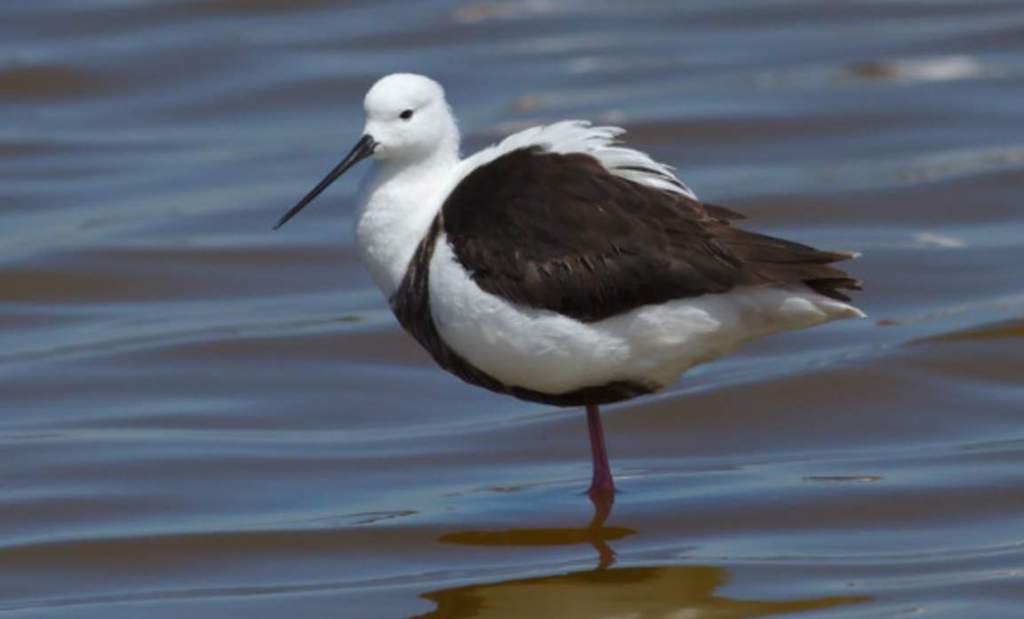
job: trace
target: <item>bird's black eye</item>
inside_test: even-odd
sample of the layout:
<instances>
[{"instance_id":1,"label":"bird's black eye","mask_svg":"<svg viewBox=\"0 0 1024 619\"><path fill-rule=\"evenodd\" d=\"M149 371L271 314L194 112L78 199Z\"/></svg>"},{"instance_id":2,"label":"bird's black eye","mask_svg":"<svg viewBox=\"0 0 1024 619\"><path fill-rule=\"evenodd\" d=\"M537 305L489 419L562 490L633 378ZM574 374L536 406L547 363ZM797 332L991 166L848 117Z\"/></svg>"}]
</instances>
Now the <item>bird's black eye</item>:
<instances>
[{"instance_id":1,"label":"bird's black eye","mask_svg":"<svg viewBox=\"0 0 1024 619\"><path fill-rule=\"evenodd\" d=\"M405 109L407 110L402 111L399 116L402 120L408 120L412 118L413 114L413 110L409 109Z\"/></svg>"}]
</instances>

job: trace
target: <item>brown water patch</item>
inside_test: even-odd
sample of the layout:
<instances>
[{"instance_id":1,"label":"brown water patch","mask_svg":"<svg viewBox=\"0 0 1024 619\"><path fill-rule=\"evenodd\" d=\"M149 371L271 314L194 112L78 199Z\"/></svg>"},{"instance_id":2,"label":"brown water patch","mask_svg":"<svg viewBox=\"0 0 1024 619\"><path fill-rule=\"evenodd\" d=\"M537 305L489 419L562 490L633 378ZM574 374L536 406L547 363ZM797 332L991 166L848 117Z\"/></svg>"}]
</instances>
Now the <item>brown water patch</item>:
<instances>
[{"instance_id":1,"label":"brown water patch","mask_svg":"<svg viewBox=\"0 0 1024 619\"><path fill-rule=\"evenodd\" d=\"M868 596L840 596L786 601L772 600L743 600L717 594L717 590L728 582L728 572L720 568L705 566L649 567L609 569L462 587L426 593L422 596L438 605L435 611L416 616L420 619L439 619L507 617L604 616L610 617L625 616L647 619L681 616L697 618L728 618L757 617L825 609L871 601Z\"/></svg>"},{"instance_id":2,"label":"brown water patch","mask_svg":"<svg viewBox=\"0 0 1024 619\"><path fill-rule=\"evenodd\" d=\"M69 99L106 93L110 85L98 72L67 66L10 66L5 68L0 68L0 96L7 100L25 102Z\"/></svg>"}]
</instances>

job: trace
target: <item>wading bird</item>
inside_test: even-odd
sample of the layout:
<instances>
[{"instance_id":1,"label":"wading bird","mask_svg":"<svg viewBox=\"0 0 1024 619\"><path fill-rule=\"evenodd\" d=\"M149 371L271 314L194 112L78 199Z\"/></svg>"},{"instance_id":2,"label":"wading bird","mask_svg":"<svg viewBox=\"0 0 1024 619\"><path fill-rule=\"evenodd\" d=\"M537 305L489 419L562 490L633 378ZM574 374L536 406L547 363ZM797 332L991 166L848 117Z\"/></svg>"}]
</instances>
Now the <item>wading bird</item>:
<instances>
[{"instance_id":1,"label":"wading bird","mask_svg":"<svg viewBox=\"0 0 1024 619\"><path fill-rule=\"evenodd\" d=\"M589 494L603 521L614 499L614 487L598 407L656 391L674 382L691 366L718 358L753 338L862 315L842 290L860 289L860 282L830 264L853 257L850 253L826 251L737 228L731 223L744 217L732 210L704 203L663 164L614 140L624 131L572 120L526 129L464 159L459 155L460 133L441 86L425 76L393 73L375 83L365 97L366 128L351 152L277 222L279 228L358 161L373 157L373 168L361 187L355 233L364 262L402 325L444 369L471 384L533 402L585 407L594 464Z\"/></svg>"}]
</instances>

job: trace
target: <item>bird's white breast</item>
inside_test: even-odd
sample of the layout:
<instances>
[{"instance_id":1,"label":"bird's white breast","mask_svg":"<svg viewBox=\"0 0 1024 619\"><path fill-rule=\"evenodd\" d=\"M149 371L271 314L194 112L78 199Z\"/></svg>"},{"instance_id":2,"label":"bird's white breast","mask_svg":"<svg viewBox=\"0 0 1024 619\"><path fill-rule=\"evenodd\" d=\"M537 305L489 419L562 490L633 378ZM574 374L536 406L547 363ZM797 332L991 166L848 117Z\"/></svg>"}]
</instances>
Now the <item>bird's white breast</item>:
<instances>
[{"instance_id":1,"label":"bird's white breast","mask_svg":"<svg viewBox=\"0 0 1024 619\"><path fill-rule=\"evenodd\" d=\"M376 284L387 298L391 297L401 284L410 260L442 205L452 170L427 167L420 169L402 169L376 165L360 188L360 208L355 221L355 236L365 264Z\"/></svg>"}]
</instances>

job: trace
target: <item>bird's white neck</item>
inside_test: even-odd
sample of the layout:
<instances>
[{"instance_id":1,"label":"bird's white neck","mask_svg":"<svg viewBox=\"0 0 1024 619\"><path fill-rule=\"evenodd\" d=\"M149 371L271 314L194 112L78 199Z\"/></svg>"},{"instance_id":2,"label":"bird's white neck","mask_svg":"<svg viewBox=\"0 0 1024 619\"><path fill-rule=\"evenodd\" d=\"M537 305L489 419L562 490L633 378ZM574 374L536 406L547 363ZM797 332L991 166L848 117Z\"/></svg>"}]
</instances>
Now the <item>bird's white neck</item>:
<instances>
[{"instance_id":1,"label":"bird's white neck","mask_svg":"<svg viewBox=\"0 0 1024 619\"><path fill-rule=\"evenodd\" d=\"M439 148L429 157L415 161L375 161L360 191L360 209L355 224L355 235L365 263L376 284L389 299L400 285L412 256L441 206L459 163L457 144L448 148Z\"/></svg>"}]
</instances>

